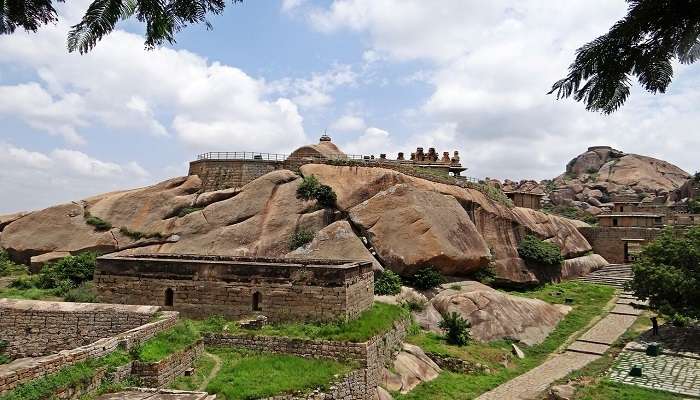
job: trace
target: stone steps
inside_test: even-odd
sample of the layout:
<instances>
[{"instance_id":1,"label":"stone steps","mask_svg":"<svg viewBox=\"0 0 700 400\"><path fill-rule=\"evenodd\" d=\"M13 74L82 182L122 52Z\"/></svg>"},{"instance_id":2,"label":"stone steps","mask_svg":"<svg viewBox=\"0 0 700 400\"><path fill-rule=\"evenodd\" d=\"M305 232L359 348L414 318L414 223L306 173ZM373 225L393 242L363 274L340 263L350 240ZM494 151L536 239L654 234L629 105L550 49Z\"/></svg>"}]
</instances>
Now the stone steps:
<instances>
[{"instance_id":1,"label":"stone steps","mask_svg":"<svg viewBox=\"0 0 700 400\"><path fill-rule=\"evenodd\" d=\"M633 273L630 265L610 265L578 278L577 280L584 282L613 286L617 288L623 288L625 284L633 278Z\"/></svg>"}]
</instances>

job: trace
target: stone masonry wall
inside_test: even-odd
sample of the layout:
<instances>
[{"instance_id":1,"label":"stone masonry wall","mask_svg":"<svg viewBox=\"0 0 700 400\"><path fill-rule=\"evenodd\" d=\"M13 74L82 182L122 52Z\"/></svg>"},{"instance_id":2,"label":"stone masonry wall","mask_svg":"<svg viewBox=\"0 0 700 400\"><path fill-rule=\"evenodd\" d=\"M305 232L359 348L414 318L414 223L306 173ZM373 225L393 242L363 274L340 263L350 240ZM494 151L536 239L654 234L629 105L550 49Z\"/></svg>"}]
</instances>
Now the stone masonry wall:
<instances>
[{"instance_id":1,"label":"stone masonry wall","mask_svg":"<svg viewBox=\"0 0 700 400\"><path fill-rule=\"evenodd\" d=\"M614 227L583 227L578 229L593 248L593 252L599 254L609 262L616 264L620 264L625 262L624 257L624 241L621 239L642 239L646 243L653 240L661 233L662 229L652 228Z\"/></svg>"},{"instance_id":2,"label":"stone masonry wall","mask_svg":"<svg viewBox=\"0 0 700 400\"><path fill-rule=\"evenodd\" d=\"M255 351L294 355L309 358L324 358L356 363L360 365L362 376L362 383L353 388L350 395L341 388L333 397L275 397L274 400L283 399L295 400L308 399L328 399L339 400L372 399L376 392L376 388L380 382L382 368L390 364L399 350L406 334L410 321L407 319L396 322L391 330L362 343L316 340L267 336L214 334L210 333L204 335L204 341L207 345L237 347L249 349Z\"/></svg>"},{"instance_id":3,"label":"stone masonry wall","mask_svg":"<svg viewBox=\"0 0 700 400\"><path fill-rule=\"evenodd\" d=\"M99 301L158 305L181 312L184 316L222 315L232 320L257 315L264 315L272 322L297 321L331 321L352 319L371 306L373 299L373 273L369 262L356 263L352 265L316 265L310 266L278 261L265 263L225 261L202 259L181 260L177 259L106 258L101 256L98 261L94 282ZM166 307L166 293L172 293L172 306ZM258 307L254 310L254 295L258 300Z\"/></svg>"},{"instance_id":4,"label":"stone masonry wall","mask_svg":"<svg viewBox=\"0 0 700 400\"><path fill-rule=\"evenodd\" d=\"M115 335L146 324L158 310L158 307L49 302L0 299L0 339L10 342L5 352L10 358L33 357L55 353L62 350L75 348L94 342L99 339Z\"/></svg>"},{"instance_id":5,"label":"stone masonry wall","mask_svg":"<svg viewBox=\"0 0 700 400\"><path fill-rule=\"evenodd\" d=\"M0 365L0 394L10 390L24 383L49 374L55 373L68 366L91 359L106 356L119 348L129 350L141 344L158 333L172 327L177 323L178 312L163 312L157 320L116 335L100 339L90 344L72 349L40 357L19 359L4 365Z\"/></svg>"},{"instance_id":6,"label":"stone masonry wall","mask_svg":"<svg viewBox=\"0 0 700 400\"><path fill-rule=\"evenodd\" d=\"M357 370L349 373L337 380L331 383L327 391L323 391L317 390L311 393L303 395L283 395L266 398L262 400L363 400L374 399L373 393L376 393L376 388L368 388L364 370Z\"/></svg>"},{"instance_id":7,"label":"stone masonry wall","mask_svg":"<svg viewBox=\"0 0 700 400\"><path fill-rule=\"evenodd\" d=\"M202 182L202 190L207 191L211 191L218 190L222 188L230 188L241 187L255 179L275 170L283 168L283 163L279 161L255 160L198 160L190 163L189 175L198 175Z\"/></svg>"},{"instance_id":8,"label":"stone masonry wall","mask_svg":"<svg viewBox=\"0 0 700 400\"><path fill-rule=\"evenodd\" d=\"M139 378L141 384L147 387L163 387L171 383L177 377L184 374L187 369L192 368L196 360L201 356L204 351L204 345L202 340L199 341L176 353L172 354L159 362L153 363L146 363L138 361L133 361L132 375Z\"/></svg>"}]
</instances>

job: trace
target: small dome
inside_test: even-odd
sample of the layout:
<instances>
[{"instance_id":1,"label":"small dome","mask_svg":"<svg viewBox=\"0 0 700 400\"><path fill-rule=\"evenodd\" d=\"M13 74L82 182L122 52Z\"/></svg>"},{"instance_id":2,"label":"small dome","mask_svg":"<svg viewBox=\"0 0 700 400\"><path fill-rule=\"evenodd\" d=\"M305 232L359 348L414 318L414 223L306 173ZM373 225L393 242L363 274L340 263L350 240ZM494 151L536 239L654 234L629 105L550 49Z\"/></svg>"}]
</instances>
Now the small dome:
<instances>
[{"instance_id":1,"label":"small dome","mask_svg":"<svg viewBox=\"0 0 700 400\"><path fill-rule=\"evenodd\" d=\"M320 138L319 141L322 142L331 142L331 137L324 133Z\"/></svg>"}]
</instances>

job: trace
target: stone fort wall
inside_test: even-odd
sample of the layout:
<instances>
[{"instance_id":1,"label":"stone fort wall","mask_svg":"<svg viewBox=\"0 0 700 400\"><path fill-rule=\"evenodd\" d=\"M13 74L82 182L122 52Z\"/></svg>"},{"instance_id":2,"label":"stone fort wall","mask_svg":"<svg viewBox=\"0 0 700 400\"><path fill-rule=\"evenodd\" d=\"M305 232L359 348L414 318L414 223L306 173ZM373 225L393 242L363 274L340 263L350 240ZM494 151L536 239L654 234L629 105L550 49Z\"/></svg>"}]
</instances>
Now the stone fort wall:
<instances>
[{"instance_id":1,"label":"stone fort wall","mask_svg":"<svg viewBox=\"0 0 700 400\"><path fill-rule=\"evenodd\" d=\"M159 308L151 307L33 301L0 299L0 338L9 342L5 352L10 358L34 357L41 356L86 345L100 339L127 331L148 323Z\"/></svg>"},{"instance_id":2,"label":"stone fort wall","mask_svg":"<svg viewBox=\"0 0 700 400\"><path fill-rule=\"evenodd\" d=\"M583 227L578 229L593 248L593 252L599 254L610 263L619 264L625 263L625 243L622 239L640 239L646 243L654 240L662 231L662 229L654 228L622 227Z\"/></svg>"},{"instance_id":3,"label":"stone fort wall","mask_svg":"<svg viewBox=\"0 0 700 400\"><path fill-rule=\"evenodd\" d=\"M275 260L189 256L170 256L158 258L104 256L98 259L94 279L99 301L116 303L157 305L178 311L187 316L198 317L215 314L235 319L257 315L264 315L272 322L297 321L329 321L355 319L361 312L370 308L373 301L373 274L370 262L341 262L337 265L328 265L329 260Z\"/></svg>"}]
</instances>

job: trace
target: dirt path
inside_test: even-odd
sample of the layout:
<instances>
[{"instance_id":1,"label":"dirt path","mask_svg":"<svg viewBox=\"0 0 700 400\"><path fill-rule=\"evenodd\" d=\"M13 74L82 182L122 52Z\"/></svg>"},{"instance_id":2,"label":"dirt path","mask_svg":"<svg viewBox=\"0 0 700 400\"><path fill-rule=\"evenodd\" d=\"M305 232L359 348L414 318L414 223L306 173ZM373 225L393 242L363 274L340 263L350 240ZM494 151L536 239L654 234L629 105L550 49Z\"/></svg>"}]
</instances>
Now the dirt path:
<instances>
[{"instance_id":1,"label":"dirt path","mask_svg":"<svg viewBox=\"0 0 700 400\"><path fill-rule=\"evenodd\" d=\"M478 397L477 400L527 400L541 398L540 394L554 382L566 376L571 372L582 368L591 362L601 357L613 342L623 334L634 322L642 310L623 308L620 299L617 295L614 299L616 305L609 313L569 345L564 352L556 355L537 367L517 377Z\"/></svg>"},{"instance_id":2,"label":"dirt path","mask_svg":"<svg viewBox=\"0 0 700 400\"><path fill-rule=\"evenodd\" d=\"M208 352L204 352L204 355L212 359L216 363L207 378L202 382L197 390L200 391L206 391L206 388L210 382L214 377L218 375L218 374L221 369L222 364L222 360L218 356Z\"/></svg>"}]
</instances>

